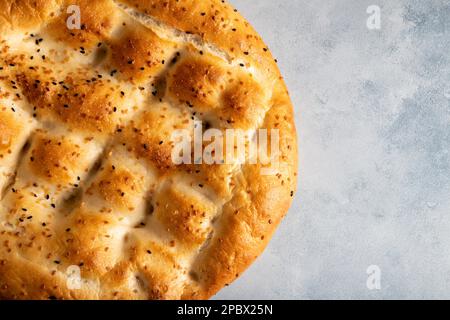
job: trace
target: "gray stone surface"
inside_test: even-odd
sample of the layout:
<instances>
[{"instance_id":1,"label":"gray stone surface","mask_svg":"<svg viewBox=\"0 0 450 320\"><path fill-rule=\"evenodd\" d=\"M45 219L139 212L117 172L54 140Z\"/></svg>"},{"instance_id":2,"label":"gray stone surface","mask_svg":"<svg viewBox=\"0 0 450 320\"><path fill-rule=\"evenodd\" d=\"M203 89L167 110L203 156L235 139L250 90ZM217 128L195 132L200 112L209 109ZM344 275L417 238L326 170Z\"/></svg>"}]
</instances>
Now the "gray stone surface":
<instances>
[{"instance_id":1,"label":"gray stone surface","mask_svg":"<svg viewBox=\"0 0 450 320\"><path fill-rule=\"evenodd\" d=\"M299 190L292 208L266 251L240 279L219 293L215 298L236 299L450 298L450 25L450 2L443 0L428 1L418 0L324 0L320 1L290 0L231 0L261 34L278 60L295 105L301 156ZM377 4L381 9L381 30L368 30L366 8ZM368 290L366 270L372 264L381 268L381 290Z\"/></svg>"}]
</instances>

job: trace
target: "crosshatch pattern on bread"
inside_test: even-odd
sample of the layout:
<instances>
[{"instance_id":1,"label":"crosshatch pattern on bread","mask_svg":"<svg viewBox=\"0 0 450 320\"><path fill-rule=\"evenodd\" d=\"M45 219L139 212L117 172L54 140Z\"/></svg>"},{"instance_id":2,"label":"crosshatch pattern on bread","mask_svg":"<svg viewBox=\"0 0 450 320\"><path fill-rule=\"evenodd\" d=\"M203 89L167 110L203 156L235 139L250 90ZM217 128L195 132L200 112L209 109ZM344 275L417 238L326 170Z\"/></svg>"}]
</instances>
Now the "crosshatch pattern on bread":
<instances>
[{"instance_id":1,"label":"crosshatch pattern on bread","mask_svg":"<svg viewBox=\"0 0 450 320\"><path fill-rule=\"evenodd\" d=\"M0 7L0 297L14 299L206 299L233 281L259 256L291 204L297 181L297 145L292 106L285 86L272 55L250 25L227 2L216 0L69 0L2 0ZM273 175L261 175L262 164L174 165L171 159L171 133L178 129L192 130L196 119L220 130L235 128L249 130L278 129L280 133L280 164ZM78 5L81 15L81 29L67 28L69 5ZM67 285L70 266L77 266L81 273L81 287L74 289Z\"/></svg>"}]
</instances>

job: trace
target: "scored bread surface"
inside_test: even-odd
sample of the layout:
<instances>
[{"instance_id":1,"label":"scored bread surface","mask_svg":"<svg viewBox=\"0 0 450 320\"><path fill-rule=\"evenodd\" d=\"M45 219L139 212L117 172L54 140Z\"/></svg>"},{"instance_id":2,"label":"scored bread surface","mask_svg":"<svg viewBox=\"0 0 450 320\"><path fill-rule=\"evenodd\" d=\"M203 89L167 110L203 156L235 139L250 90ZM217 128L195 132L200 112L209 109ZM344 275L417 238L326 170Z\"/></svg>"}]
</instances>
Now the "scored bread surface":
<instances>
[{"instance_id":1,"label":"scored bread surface","mask_svg":"<svg viewBox=\"0 0 450 320\"><path fill-rule=\"evenodd\" d=\"M262 252L290 205L296 189L297 171L297 145L292 106L285 86L272 55L250 25L226 2L218 0L0 0L0 298L13 299L207 299L238 277ZM192 164L175 165L171 158L173 143L169 140L173 131L183 129L193 132L196 121L215 129L279 130L279 149L280 163L273 174L262 174L262 163ZM66 22L74 14L68 7L75 5L80 9L81 29L69 29ZM73 288L73 270L79 270L81 279Z\"/></svg>"}]
</instances>

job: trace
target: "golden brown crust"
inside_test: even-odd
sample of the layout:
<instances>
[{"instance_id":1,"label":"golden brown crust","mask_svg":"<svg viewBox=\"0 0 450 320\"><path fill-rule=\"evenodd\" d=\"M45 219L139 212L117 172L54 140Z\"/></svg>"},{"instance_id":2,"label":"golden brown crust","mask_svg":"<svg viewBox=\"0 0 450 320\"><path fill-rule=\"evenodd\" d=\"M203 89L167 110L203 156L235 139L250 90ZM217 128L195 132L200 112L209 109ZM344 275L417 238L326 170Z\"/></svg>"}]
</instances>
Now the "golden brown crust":
<instances>
[{"instance_id":1,"label":"golden brown crust","mask_svg":"<svg viewBox=\"0 0 450 320\"><path fill-rule=\"evenodd\" d=\"M207 299L239 276L261 253L290 205L296 189L297 171L297 145L292 106L285 86L272 56L253 28L229 4L219 0L137 0L65 1L7 0L0 3L0 115L0 299ZM171 157L173 145L169 138L174 130L184 129L193 132L196 121L223 132L230 127L253 131L279 129L279 164L273 169L262 163L192 164L175 165ZM71 30L66 27L68 5L79 5L83 27L79 30ZM72 279L69 270L80 270L81 281L75 289L69 284Z\"/></svg>"}]
</instances>

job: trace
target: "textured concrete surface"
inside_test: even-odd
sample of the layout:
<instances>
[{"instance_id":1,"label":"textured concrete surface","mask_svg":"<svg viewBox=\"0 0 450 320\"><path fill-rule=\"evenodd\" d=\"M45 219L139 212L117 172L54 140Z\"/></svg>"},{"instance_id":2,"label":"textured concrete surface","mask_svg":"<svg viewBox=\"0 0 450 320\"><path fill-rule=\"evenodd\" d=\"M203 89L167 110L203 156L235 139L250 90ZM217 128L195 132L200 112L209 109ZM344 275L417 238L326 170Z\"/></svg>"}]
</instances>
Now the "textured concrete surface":
<instances>
[{"instance_id":1,"label":"textured concrete surface","mask_svg":"<svg viewBox=\"0 0 450 320\"><path fill-rule=\"evenodd\" d=\"M216 298L237 299L450 298L450 5L450 1L392 0L231 0L234 4L262 35L279 61L295 106L301 153L299 190L292 208L265 253L240 279L218 294ZM369 30L365 24L370 15L365 11L371 4L381 7L381 30ZM381 290L369 290L366 284L368 276L366 270L373 264L381 269Z\"/></svg>"}]
</instances>

